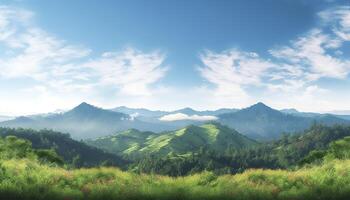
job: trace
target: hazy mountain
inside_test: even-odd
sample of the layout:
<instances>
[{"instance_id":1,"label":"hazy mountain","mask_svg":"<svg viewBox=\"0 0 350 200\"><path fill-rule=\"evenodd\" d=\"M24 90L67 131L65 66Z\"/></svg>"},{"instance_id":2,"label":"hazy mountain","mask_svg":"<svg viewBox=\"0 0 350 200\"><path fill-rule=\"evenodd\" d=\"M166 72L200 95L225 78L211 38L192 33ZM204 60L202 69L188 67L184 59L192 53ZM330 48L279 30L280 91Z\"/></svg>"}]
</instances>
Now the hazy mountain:
<instances>
[{"instance_id":1,"label":"hazy mountain","mask_svg":"<svg viewBox=\"0 0 350 200\"><path fill-rule=\"evenodd\" d=\"M170 130L174 130L186 126L191 125L200 125L204 123L209 120L202 120L201 117L192 117L195 116L210 116L210 120L211 120L215 119L215 116L221 114L225 113L234 112L238 109L232 109L224 108L216 110L212 110L198 111L188 107L182 109L171 111L163 111L157 110L155 111L142 108L132 108L121 106L110 110L123 113L130 115L133 119L137 119L137 120L154 124L156 126L158 125L162 127L166 127ZM165 121L167 120L162 120L162 117L171 115L187 115L186 119L180 119ZM145 129L151 131L155 131L155 129ZM130 128L136 128L135 126Z\"/></svg>"},{"instance_id":2,"label":"hazy mountain","mask_svg":"<svg viewBox=\"0 0 350 200\"><path fill-rule=\"evenodd\" d=\"M0 122L5 121L6 121L16 118L14 117L8 116L0 115Z\"/></svg>"},{"instance_id":3,"label":"hazy mountain","mask_svg":"<svg viewBox=\"0 0 350 200\"><path fill-rule=\"evenodd\" d=\"M157 125L150 123L141 121L136 119L132 119L129 115L96 107L86 103L81 103L81 104L69 111L59 114L55 114L47 116L37 116L33 118L27 117L19 117L13 120L6 121L0 123L0 126L11 127L19 127L39 129L45 128L63 132L67 132L71 134L73 138L81 139L84 138L93 138L111 134L116 131L126 130L132 128L137 128L142 130L162 131L172 129L168 126L164 125Z\"/></svg>"},{"instance_id":4,"label":"hazy mountain","mask_svg":"<svg viewBox=\"0 0 350 200\"><path fill-rule=\"evenodd\" d=\"M341 119L350 120L350 115L345 115L346 111L342 112L330 112L325 114L321 113L305 112L299 112L298 110L294 109L282 109L281 112L289 114L296 116L309 117L320 117L333 116Z\"/></svg>"},{"instance_id":5,"label":"hazy mountain","mask_svg":"<svg viewBox=\"0 0 350 200\"><path fill-rule=\"evenodd\" d=\"M304 130L309 127L316 122L328 125L337 124L349 124L349 121L342 119L332 115L312 115L306 116L301 114L296 115L294 110L288 110L294 114L285 113L271 108L262 103L259 103L233 113L226 113L218 116L220 122L229 126L244 134L257 139L269 140L274 138L278 138L283 132L295 132Z\"/></svg>"},{"instance_id":6,"label":"hazy mountain","mask_svg":"<svg viewBox=\"0 0 350 200\"><path fill-rule=\"evenodd\" d=\"M284 132L290 132L301 131L311 126L312 123L317 122L329 125L336 124L349 124L347 116L342 116L327 114L312 113L300 112L294 109L275 110L261 103L259 103L247 108L239 110L233 109L221 109L213 111L197 111L190 108L186 108L169 112L163 111L153 111L141 108L137 109L124 107L120 107L110 110L99 108L86 103L83 103L70 110L63 112L25 116L18 117L12 120L0 122L0 126L11 127L20 127L37 129L41 129L45 128L63 132L67 132L71 134L73 138L79 139L94 138L109 135L117 131L122 131L130 129L137 129L143 131L147 131L158 132L175 130L185 126L192 125L200 126L210 120L216 120L237 130L242 133L255 139L263 139L268 140L277 138Z\"/></svg>"},{"instance_id":7,"label":"hazy mountain","mask_svg":"<svg viewBox=\"0 0 350 200\"><path fill-rule=\"evenodd\" d=\"M191 125L181 129L174 131L159 133L143 132L133 129L109 136L103 137L93 140L88 140L87 143L112 153L115 153L120 155L139 156L147 154L168 155L173 153L176 154L184 154L197 151L202 147L207 147L214 150L223 152L225 150L229 147L239 149L247 147L256 144L256 142L240 134L236 131L225 126L212 122L214 123L209 123L198 126Z\"/></svg>"},{"instance_id":8,"label":"hazy mountain","mask_svg":"<svg viewBox=\"0 0 350 200\"><path fill-rule=\"evenodd\" d=\"M332 110L334 111L330 111L326 112L329 113L337 115L348 115L349 117L350 113L350 110Z\"/></svg>"},{"instance_id":9,"label":"hazy mountain","mask_svg":"<svg viewBox=\"0 0 350 200\"><path fill-rule=\"evenodd\" d=\"M130 115L137 114L136 117L151 117L158 118L165 115L177 113L180 113L188 115L212 115L214 116L225 113L234 112L238 110L238 109L221 108L221 109L216 110L212 110L198 111L188 107L177 110L171 111L150 110L142 108L131 108L123 106L122 106L114 108L110 110L123 113Z\"/></svg>"},{"instance_id":10,"label":"hazy mountain","mask_svg":"<svg viewBox=\"0 0 350 200\"><path fill-rule=\"evenodd\" d=\"M142 108L131 108L123 106L119 106L121 107L118 107L111 109L113 111L122 113L130 115L132 115L136 114L136 118L137 116L152 117L159 117L168 113L169 112L163 111L154 111Z\"/></svg>"}]
</instances>

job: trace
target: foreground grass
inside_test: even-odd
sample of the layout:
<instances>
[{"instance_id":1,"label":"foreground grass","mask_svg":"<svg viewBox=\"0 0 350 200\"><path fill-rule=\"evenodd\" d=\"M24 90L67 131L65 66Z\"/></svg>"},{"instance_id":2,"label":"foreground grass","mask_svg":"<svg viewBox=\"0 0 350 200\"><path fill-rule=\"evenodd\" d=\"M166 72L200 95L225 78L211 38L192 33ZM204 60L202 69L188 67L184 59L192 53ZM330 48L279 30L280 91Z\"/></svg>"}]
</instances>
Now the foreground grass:
<instances>
[{"instance_id":1,"label":"foreground grass","mask_svg":"<svg viewBox=\"0 0 350 200\"><path fill-rule=\"evenodd\" d=\"M274 170L264 170L260 169L247 171L241 174L233 175L217 176L208 172L185 177L174 178L155 175L142 175L121 171L115 168L103 168L68 170L61 168L42 165L35 161L26 159L0 161L0 199L62 199L66 200L75 199L140 199L144 200L151 199L193 199L197 200L214 199L297 199L350 199L350 160L335 160L319 166L300 169L296 171Z\"/></svg>"}]
</instances>

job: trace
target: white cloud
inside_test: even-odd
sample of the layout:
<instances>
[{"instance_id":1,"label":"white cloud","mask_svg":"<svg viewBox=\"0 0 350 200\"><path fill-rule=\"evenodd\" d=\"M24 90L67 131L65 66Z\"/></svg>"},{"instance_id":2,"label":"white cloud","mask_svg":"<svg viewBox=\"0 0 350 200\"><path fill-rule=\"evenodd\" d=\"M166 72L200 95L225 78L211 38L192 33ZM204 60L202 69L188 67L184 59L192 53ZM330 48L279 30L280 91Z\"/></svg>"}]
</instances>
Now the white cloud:
<instances>
[{"instance_id":1,"label":"white cloud","mask_svg":"<svg viewBox=\"0 0 350 200\"><path fill-rule=\"evenodd\" d=\"M271 68L276 65L272 63L259 57L259 55L253 52L243 52L236 49L230 49L232 50L225 51L221 53L215 53L211 51L207 51L200 56L202 62L204 66L199 69L202 76L216 87L211 93L216 96L223 98L227 97L231 97L234 99L244 100L248 101L248 96L244 88L246 86L254 85L255 86L259 86L263 84L262 79L266 72Z\"/></svg>"},{"instance_id":2,"label":"white cloud","mask_svg":"<svg viewBox=\"0 0 350 200\"><path fill-rule=\"evenodd\" d=\"M202 121L206 121L215 120L218 118L214 116L210 116L202 115L204 116L196 115L189 115L181 113L175 113L173 114L165 115L160 118L159 119L159 120L164 121L174 121L185 120Z\"/></svg>"},{"instance_id":3,"label":"white cloud","mask_svg":"<svg viewBox=\"0 0 350 200\"><path fill-rule=\"evenodd\" d=\"M319 13L319 15L323 21L323 23L327 26L331 26L331 27L333 31L339 38L343 40L348 41L350 40L350 6L339 6L329 9L328 9Z\"/></svg>"},{"instance_id":4,"label":"white cloud","mask_svg":"<svg viewBox=\"0 0 350 200\"><path fill-rule=\"evenodd\" d=\"M104 53L100 56L92 58L90 49L80 45L71 44L68 42L59 38L37 26L34 22L35 13L26 10L8 6L0 6L0 48L6 51L0 55L0 81L3 81L20 83L24 82L29 83L11 92L23 93L28 95L26 99L30 99L31 103L37 105L42 105L46 97L51 97L46 99L57 102L64 100L68 105L89 99L102 99L106 96L100 89L124 95L123 98L128 98L128 96L150 96L154 91L152 85L162 78L166 74L167 67L163 66L165 55L159 51L147 52L143 52L132 48L128 48L115 52L108 52ZM34 92L43 98L33 98L30 94ZM13 108L17 105L13 105L13 107L7 106L8 110L17 110L20 108ZM0 91L0 95L6 97L4 91ZM68 97L73 100L68 103ZM38 109L30 108L33 110L38 111ZM28 108L23 108L23 110L28 110Z\"/></svg>"},{"instance_id":5,"label":"white cloud","mask_svg":"<svg viewBox=\"0 0 350 200\"><path fill-rule=\"evenodd\" d=\"M111 52L103 54L101 58L95 59L83 64L84 67L91 69L93 75L98 75L99 83L103 85L114 85L119 87L122 93L129 95L151 95L152 93L148 87L149 85L154 83L164 76L167 68L162 66L165 56L159 52L143 53L131 48L129 48L121 52Z\"/></svg>"},{"instance_id":6,"label":"white cloud","mask_svg":"<svg viewBox=\"0 0 350 200\"><path fill-rule=\"evenodd\" d=\"M334 55L333 57L332 53L334 53L341 43L334 45L334 41L340 41L336 39L339 39L328 35L317 29L312 31L305 36L293 41L291 46L286 46L270 50L270 53L275 57L286 63L290 66L294 66L295 70L300 70L303 72L296 78L303 79L306 81L313 81L323 77L328 77L333 78L342 79L346 78L350 71L350 61L341 58ZM286 74L287 76L290 74Z\"/></svg>"},{"instance_id":7,"label":"white cloud","mask_svg":"<svg viewBox=\"0 0 350 200\"><path fill-rule=\"evenodd\" d=\"M254 53L246 52L236 49L215 53L211 51L206 52L200 56L204 66L200 68L201 76L214 85L214 89L206 87L208 93L213 94L213 98L219 96L238 101L238 105L248 105L251 100L268 102L272 105L279 105L279 101L300 108L307 108L306 105L314 110L325 108L329 108L331 104L324 95L330 95L329 91L317 85L319 80L323 78L331 78L341 80L345 80L348 76L350 72L350 60L343 55L342 48L345 43L350 40L350 6L343 6L330 9L319 13L321 25L292 41L287 45L277 47L269 50L270 56L264 58ZM254 91L260 91L255 94Z\"/></svg>"}]
</instances>

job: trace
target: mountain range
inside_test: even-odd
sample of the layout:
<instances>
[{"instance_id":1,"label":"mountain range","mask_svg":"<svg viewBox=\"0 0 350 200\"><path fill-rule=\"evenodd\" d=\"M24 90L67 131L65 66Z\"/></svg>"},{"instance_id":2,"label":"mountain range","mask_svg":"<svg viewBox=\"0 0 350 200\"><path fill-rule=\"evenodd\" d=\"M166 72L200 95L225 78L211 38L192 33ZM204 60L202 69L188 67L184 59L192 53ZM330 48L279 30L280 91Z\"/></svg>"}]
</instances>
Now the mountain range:
<instances>
[{"instance_id":1,"label":"mountain range","mask_svg":"<svg viewBox=\"0 0 350 200\"><path fill-rule=\"evenodd\" d=\"M283 132L295 132L305 130L314 123L330 125L335 124L350 124L350 116L300 112L294 109L287 109L279 110L271 108L263 103L259 103L243 109L233 109L225 108L212 111L199 111L189 108L172 111L154 111L142 108L135 109L122 106L111 109L105 109L94 106L84 102L72 109L71 110L39 115L23 116L0 122L0 127L19 127L37 129L52 129L56 131L71 133L72 138L79 139L89 139L97 138L117 133L131 129L137 129L142 132L148 131L158 133L173 131L191 125L199 126L209 121L215 121L234 129L243 134L257 140L270 140L279 138Z\"/></svg>"}]
</instances>

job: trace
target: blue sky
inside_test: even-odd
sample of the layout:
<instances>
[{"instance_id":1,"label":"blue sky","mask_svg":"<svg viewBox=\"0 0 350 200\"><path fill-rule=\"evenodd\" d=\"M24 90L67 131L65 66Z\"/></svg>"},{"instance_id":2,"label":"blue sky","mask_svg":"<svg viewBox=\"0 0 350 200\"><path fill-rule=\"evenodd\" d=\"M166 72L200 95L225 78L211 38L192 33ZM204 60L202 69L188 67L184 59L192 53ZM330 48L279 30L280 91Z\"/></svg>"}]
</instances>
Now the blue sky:
<instances>
[{"instance_id":1,"label":"blue sky","mask_svg":"<svg viewBox=\"0 0 350 200\"><path fill-rule=\"evenodd\" d=\"M350 84L349 44L350 38L350 6L348 1L306 0L204 1L200 0L186 1L143 1L139 0L121 1L52 1L23 0L12 1L5 0L0 2L0 114L25 114L51 111L57 109L66 109L85 101L104 107L112 107L122 105L155 109L170 110L188 106L198 109L213 109L223 107L245 107L260 100L276 108L294 107L300 110L311 111L345 110L350 109Z\"/></svg>"}]
</instances>

